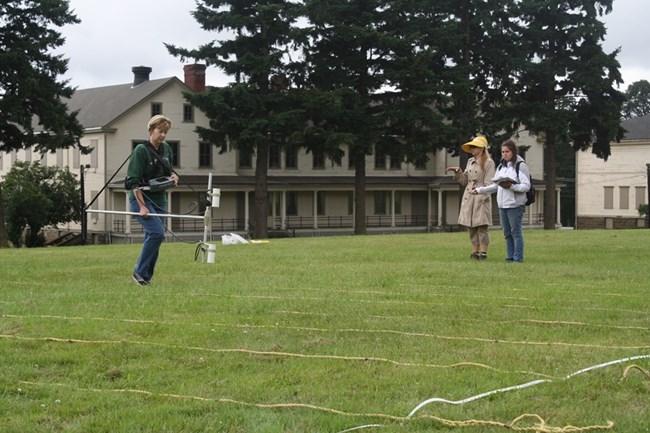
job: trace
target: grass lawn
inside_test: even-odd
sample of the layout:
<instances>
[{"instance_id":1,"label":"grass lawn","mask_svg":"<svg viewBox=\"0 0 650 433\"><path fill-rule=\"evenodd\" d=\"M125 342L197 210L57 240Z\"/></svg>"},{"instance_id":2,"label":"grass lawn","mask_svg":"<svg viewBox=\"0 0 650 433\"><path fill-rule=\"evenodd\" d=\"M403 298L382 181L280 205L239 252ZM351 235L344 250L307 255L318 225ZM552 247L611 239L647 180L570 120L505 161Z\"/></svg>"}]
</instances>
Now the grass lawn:
<instances>
[{"instance_id":1,"label":"grass lawn","mask_svg":"<svg viewBox=\"0 0 650 433\"><path fill-rule=\"evenodd\" d=\"M49 432L296 432L429 432L436 431L495 432L507 430L561 432L608 430L627 433L650 432L650 231L525 231L526 263L504 263L504 244L500 231L493 231L488 261L470 262L468 235L461 233L282 239L265 244L218 246L215 265L194 260L195 244L164 243L152 285L137 287L130 276L141 245L122 245L0 250L0 431L4 433Z\"/></svg>"}]
</instances>

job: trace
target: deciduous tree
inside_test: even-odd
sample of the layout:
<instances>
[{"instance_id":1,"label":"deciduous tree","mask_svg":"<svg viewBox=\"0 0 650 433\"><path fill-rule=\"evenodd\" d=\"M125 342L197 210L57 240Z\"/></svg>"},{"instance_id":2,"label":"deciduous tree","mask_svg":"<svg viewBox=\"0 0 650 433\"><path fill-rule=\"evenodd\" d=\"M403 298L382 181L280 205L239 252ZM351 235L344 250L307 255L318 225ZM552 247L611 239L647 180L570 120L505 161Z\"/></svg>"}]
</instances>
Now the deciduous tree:
<instances>
[{"instance_id":1,"label":"deciduous tree","mask_svg":"<svg viewBox=\"0 0 650 433\"><path fill-rule=\"evenodd\" d=\"M79 183L76 178L69 170L43 166L38 163L23 162L17 161L5 177L3 182L5 213L10 241L16 246L24 244L29 247L43 246L44 237L41 231L43 227L55 225L72 221L80 221L82 209L79 199L80 194Z\"/></svg>"}]
</instances>

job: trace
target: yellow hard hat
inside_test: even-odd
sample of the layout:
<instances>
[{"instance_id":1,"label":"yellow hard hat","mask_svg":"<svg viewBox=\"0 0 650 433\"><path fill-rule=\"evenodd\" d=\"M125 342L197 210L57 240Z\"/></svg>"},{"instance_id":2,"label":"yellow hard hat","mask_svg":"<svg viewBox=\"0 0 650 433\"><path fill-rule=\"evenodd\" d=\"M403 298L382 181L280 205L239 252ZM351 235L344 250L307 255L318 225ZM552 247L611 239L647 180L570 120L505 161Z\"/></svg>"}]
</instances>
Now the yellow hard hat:
<instances>
[{"instance_id":1,"label":"yellow hard hat","mask_svg":"<svg viewBox=\"0 0 650 433\"><path fill-rule=\"evenodd\" d=\"M482 136L477 136L471 141L466 143L461 146L462 150L468 153L472 153L470 147L472 147L487 148L488 144L488 142L486 138Z\"/></svg>"}]
</instances>

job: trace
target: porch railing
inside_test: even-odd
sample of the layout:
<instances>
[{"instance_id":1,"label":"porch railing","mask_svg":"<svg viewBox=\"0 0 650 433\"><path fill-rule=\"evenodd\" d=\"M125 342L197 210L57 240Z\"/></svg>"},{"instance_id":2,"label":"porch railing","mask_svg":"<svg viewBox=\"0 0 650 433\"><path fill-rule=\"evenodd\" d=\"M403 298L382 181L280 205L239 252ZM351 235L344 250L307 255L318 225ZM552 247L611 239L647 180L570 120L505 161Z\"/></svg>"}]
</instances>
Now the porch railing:
<instances>
[{"instance_id":1,"label":"porch railing","mask_svg":"<svg viewBox=\"0 0 650 433\"><path fill-rule=\"evenodd\" d=\"M366 217L366 224L368 228L395 227L428 227L428 215L397 215L393 218L389 215L372 215ZM317 216L317 225L318 229L352 229L354 225L353 215L345 216ZM246 219L220 219L212 218L211 223L212 232L240 232L246 230ZM204 229L203 220L175 219L171 223L171 230L178 232L202 232ZM286 229L314 229L314 218L303 216L288 216L286 220ZM523 226L543 224L543 213L535 213L530 219L528 214L524 215ZM113 233L125 233L126 227L126 218L114 218L113 223ZM133 218L131 222L131 233L143 233L142 227ZM272 224L268 229L282 229L282 219L277 217L272 219ZM435 226L438 219L437 215L432 215L430 226ZM495 226L499 224L498 212L493 218Z\"/></svg>"}]
</instances>

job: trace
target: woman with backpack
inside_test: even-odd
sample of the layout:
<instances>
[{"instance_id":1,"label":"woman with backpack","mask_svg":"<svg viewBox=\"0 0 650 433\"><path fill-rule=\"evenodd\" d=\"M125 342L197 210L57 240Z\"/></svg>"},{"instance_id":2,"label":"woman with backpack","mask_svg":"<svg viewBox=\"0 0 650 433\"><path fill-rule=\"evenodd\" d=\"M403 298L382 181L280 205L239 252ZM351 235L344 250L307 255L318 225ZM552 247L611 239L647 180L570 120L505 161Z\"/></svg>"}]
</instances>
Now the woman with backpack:
<instances>
[{"instance_id":1,"label":"woman with backpack","mask_svg":"<svg viewBox=\"0 0 650 433\"><path fill-rule=\"evenodd\" d=\"M513 262L524 262L524 241L522 227L522 222L527 200L526 193L531 187L529 168L522 157L518 155L517 148L513 140L509 140L502 144L501 152L502 160L497 169L491 185L479 187L472 190L472 194L487 195L497 192L497 202L506 245L506 261Z\"/></svg>"},{"instance_id":2,"label":"woman with backpack","mask_svg":"<svg viewBox=\"0 0 650 433\"><path fill-rule=\"evenodd\" d=\"M462 199L458 223L468 228L472 251L470 259L483 260L487 258L488 247L490 242L489 235L489 227L492 223L492 204L490 196L480 197L469 193L474 189L488 184L495 173L495 165L488 152L488 143L486 137L478 136L471 141L461 146L462 150L473 155L468 161L465 170L461 171L460 167L448 167L446 171L453 171L456 180L462 185L466 187Z\"/></svg>"}]
</instances>

